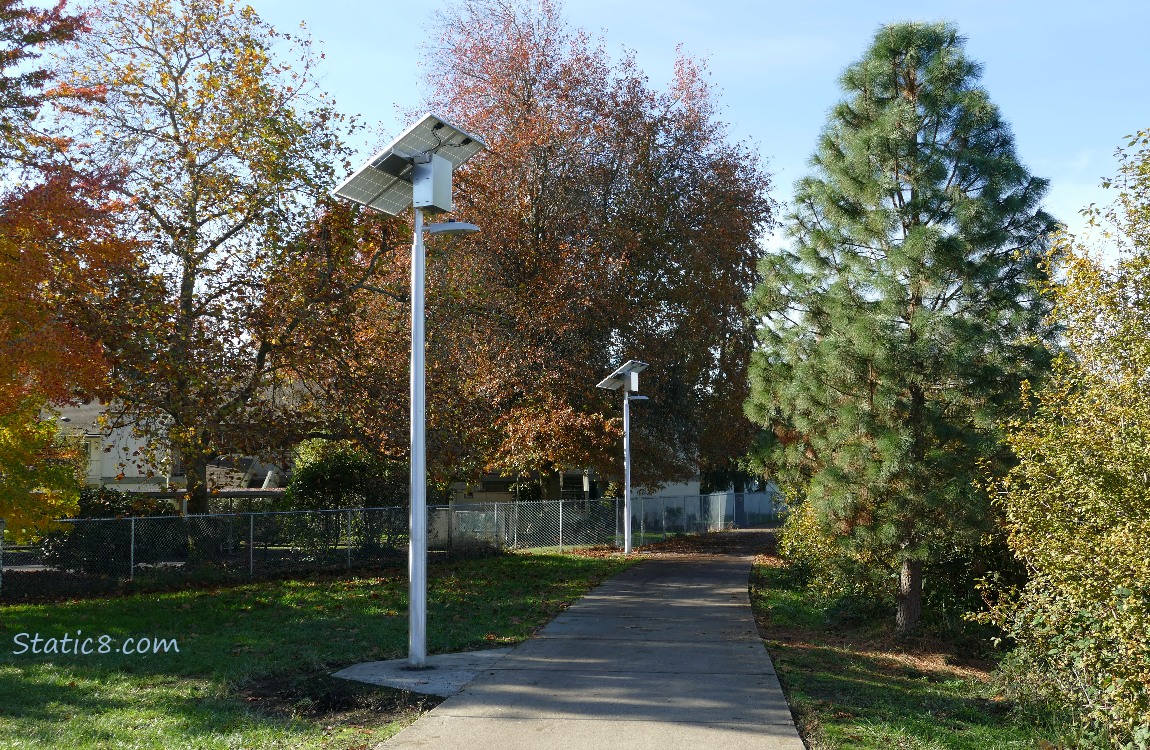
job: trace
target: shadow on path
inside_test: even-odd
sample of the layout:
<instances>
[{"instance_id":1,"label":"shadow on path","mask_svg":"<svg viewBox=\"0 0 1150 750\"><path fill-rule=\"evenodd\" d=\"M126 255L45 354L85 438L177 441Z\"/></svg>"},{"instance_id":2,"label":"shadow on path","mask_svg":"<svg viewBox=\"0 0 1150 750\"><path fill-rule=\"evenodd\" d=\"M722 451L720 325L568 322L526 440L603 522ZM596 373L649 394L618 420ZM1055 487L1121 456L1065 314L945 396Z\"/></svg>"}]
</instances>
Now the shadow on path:
<instances>
[{"instance_id":1,"label":"shadow on path","mask_svg":"<svg viewBox=\"0 0 1150 750\"><path fill-rule=\"evenodd\" d=\"M637 749L668 750L722 747L728 750L803 750L770 659L758 635L748 599L748 578L754 553L766 542L763 532L743 531L663 542L645 549L645 560L592 591L534 636L488 667L460 692L380 747L388 748L468 748L492 750L601 748L608 745Z\"/></svg>"}]
</instances>

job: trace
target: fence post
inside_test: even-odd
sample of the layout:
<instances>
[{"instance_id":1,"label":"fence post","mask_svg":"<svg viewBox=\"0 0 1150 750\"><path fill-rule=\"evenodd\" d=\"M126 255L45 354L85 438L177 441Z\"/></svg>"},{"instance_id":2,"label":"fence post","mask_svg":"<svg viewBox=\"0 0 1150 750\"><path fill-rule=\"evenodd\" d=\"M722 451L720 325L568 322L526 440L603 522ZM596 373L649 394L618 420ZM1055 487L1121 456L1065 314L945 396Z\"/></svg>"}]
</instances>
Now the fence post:
<instances>
[{"instance_id":1,"label":"fence post","mask_svg":"<svg viewBox=\"0 0 1150 750\"><path fill-rule=\"evenodd\" d=\"M495 541L498 549L502 549L504 547L503 536L501 533L499 525L499 504L497 501L494 505L494 525Z\"/></svg>"},{"instance_id":2,"label":"fence post","mask_svg":"<svg viewBox=\"0 0 1150 750\"><path fill-rule=\"evenodd\" d=\"M254 513L249 513L249 537L248 541L249 559L249 577L250 579L254 578Z\"/></svg>"},{"instance_id":3,"label":"fence post","mask_svg":"<svg viewBox=\"0 0 1150 750\"><path fill-rule=\"evenodd\" d=\"M519 514L519 503L517 499L514 508L515 508L513 536L513 547L518 549L518 540Z\"/></svg>"},{"instance_id":4,"label":"fence post","mask_svg":"<svg viewBox=\"0 0 1150 750\"><path fill-rule=\"evenodd\" d=\"M559 552L563 553L563 502L561 498L558 502L559 506L559 521L558 540Z\"/></svg>"},{"instance_id":5,"label":"fence post","mask_svg":"<svg viewBox=\"0 0 1150 750\"><path fill-rule=\"evenodd\" d=\"M3 554L4 536L6 524L6 519L0 516L0 594L2 594L3 588Z\"/></svg>"},{"instance_id":6,"label":"fence post","mask_svg":"<svg viewBox=\"0 0 1150 750\"><path fill-rule=\"evenodd\" d=\"M640 546L645 546L645 497L639 497L641 518L640 525Z\"/></svg>"},{"instance_id":7,"label":"fence post","mask_svg":"<svg viewBox=\"0 0 1150 750\"><path fill-rule=\"evenodd\" d=\"M347 560L347 565L349 569L352 567L352 537L351 533L352 517L352 511L348 508L346 515L346 538Z\"/></svg>"},{"instance_id":8,"label":"fence post","mask_svg":"<svg viewBox=\"0 0 1150 750\"><path fill-rule=\"evenodd\" d=\"M614 512L616 523L615 546L619 547L620 524L619 505L619 498L614 498Z\"/></svg>"},{"instance_id":9,"label":"fence post","mask_svg":"<svg viewBox=\"0 0 1150 750\"><path fill-rule=\"evenodd\" d=\"M135 533L136 519L134 516L130 518L130 572L129 581L134 580L135 548Z\"/></svg>"}]
</instances>

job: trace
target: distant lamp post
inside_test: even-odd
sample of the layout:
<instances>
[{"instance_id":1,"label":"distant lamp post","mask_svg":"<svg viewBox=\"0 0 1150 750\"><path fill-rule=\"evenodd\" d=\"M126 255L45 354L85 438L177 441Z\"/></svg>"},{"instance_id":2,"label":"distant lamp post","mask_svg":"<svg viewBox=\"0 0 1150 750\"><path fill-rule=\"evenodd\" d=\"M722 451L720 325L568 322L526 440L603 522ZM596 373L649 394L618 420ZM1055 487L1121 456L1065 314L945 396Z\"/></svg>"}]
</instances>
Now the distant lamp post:
<instances>
[{"instance_id":1,"label":"distant lamp post","mask_svg":"<svg viewBox=\"0 0 1150 750\"><path fill-rule=\"evenodd\" d=\"M427 546L425 360L425 253L423 237L425 231L432 234L457 234L480 231L475 225L462 222L448 222L424 226L423 215L450 212L452 208L452 170L486 147L482 141L432 114L426 114L390 144L371 158L333 191L334 195L382 213L395 215L414 205L414 234L411 264L412 338L410 373L411 427L409 570L409 665L413 668L426 668L426 562Z\"/></svg>"},{"instance_id":2,"label":"distant lamp post","mask_svg":"<svg viewBox=\"0 0 1150 750\"><path fill-rule=\"evenodd\" d=\"M631 507L630 409L628 404L633 400L646 400L647 397L638 395L638 375L649 367L649 364L634 360L629 360L599 383L596 387L611 390L621 390L624 395L623 405L624 437L624 553L629 555L632 551Z\"/></svg>"}]
</instances>

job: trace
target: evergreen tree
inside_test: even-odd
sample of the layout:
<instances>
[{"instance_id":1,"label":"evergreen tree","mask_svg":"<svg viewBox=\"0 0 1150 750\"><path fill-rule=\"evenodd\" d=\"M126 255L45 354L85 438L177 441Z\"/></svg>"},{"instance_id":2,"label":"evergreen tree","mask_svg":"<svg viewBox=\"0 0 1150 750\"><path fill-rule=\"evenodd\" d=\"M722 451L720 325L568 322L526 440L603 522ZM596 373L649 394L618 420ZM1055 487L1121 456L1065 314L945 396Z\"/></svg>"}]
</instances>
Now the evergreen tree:
<instances>
[{"instance_id":1,"label":"evergreen tree","mask_svg":"<svg viewBox=\"0 0 1150 750\"><path fill-rule=\"evenodd\" d=\"M862 559L877 561L898 577L898 628L905 631L919 626L924 562L974 541L992 525L989 499L979 487L980 465L1006 461L999 424L1017 402L1020 383L1048 366L1046 307L1035 286L1045 275L1042 259L1055 223L1039 206L1047 185L1020 165L1009 128L978 83L981 67L964 55L964 40L950 24L903 23L880 27L868 52L840 78L847 97L834 108L812 161L813 173L798 183L788 230L793 249L768 257L760 267L765 278L750 302L760 319L759 348L752 362L748 416L765 426L754 459L797 499L809 502L823 529Z\"/></svg>"}]
</instances>

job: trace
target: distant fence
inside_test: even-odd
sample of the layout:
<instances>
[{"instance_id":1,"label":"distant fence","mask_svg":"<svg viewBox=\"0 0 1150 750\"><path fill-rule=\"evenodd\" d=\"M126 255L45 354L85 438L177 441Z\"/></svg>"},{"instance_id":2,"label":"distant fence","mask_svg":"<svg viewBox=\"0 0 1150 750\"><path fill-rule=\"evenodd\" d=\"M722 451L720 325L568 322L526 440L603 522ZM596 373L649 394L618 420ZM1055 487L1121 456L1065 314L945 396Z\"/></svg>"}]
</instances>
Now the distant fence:
<instances>
[{"instance_id":1,"label":"distant fence","mask_svg":"<svg viewBox=\"0 0 1150 750\"><path fill-rule=\"evenodd\" d=\"M15 600L47 595L88 595L118 591L127 583L180 586L189 582L261 577L288 571L322 570L401 560L407 551L409 514L406 507L66 520L35 545L4 548L0 534L0 599ZM511 549L621 546L624 517L621 499L458 504L428 507L428 549L434 552L457 552L486 547ZM765 524L777 520L781 503L775 493L722 493L702 496L633 498L631 520L633 540L640 546L670 536Z\"/></svg>"}]
</instances>

